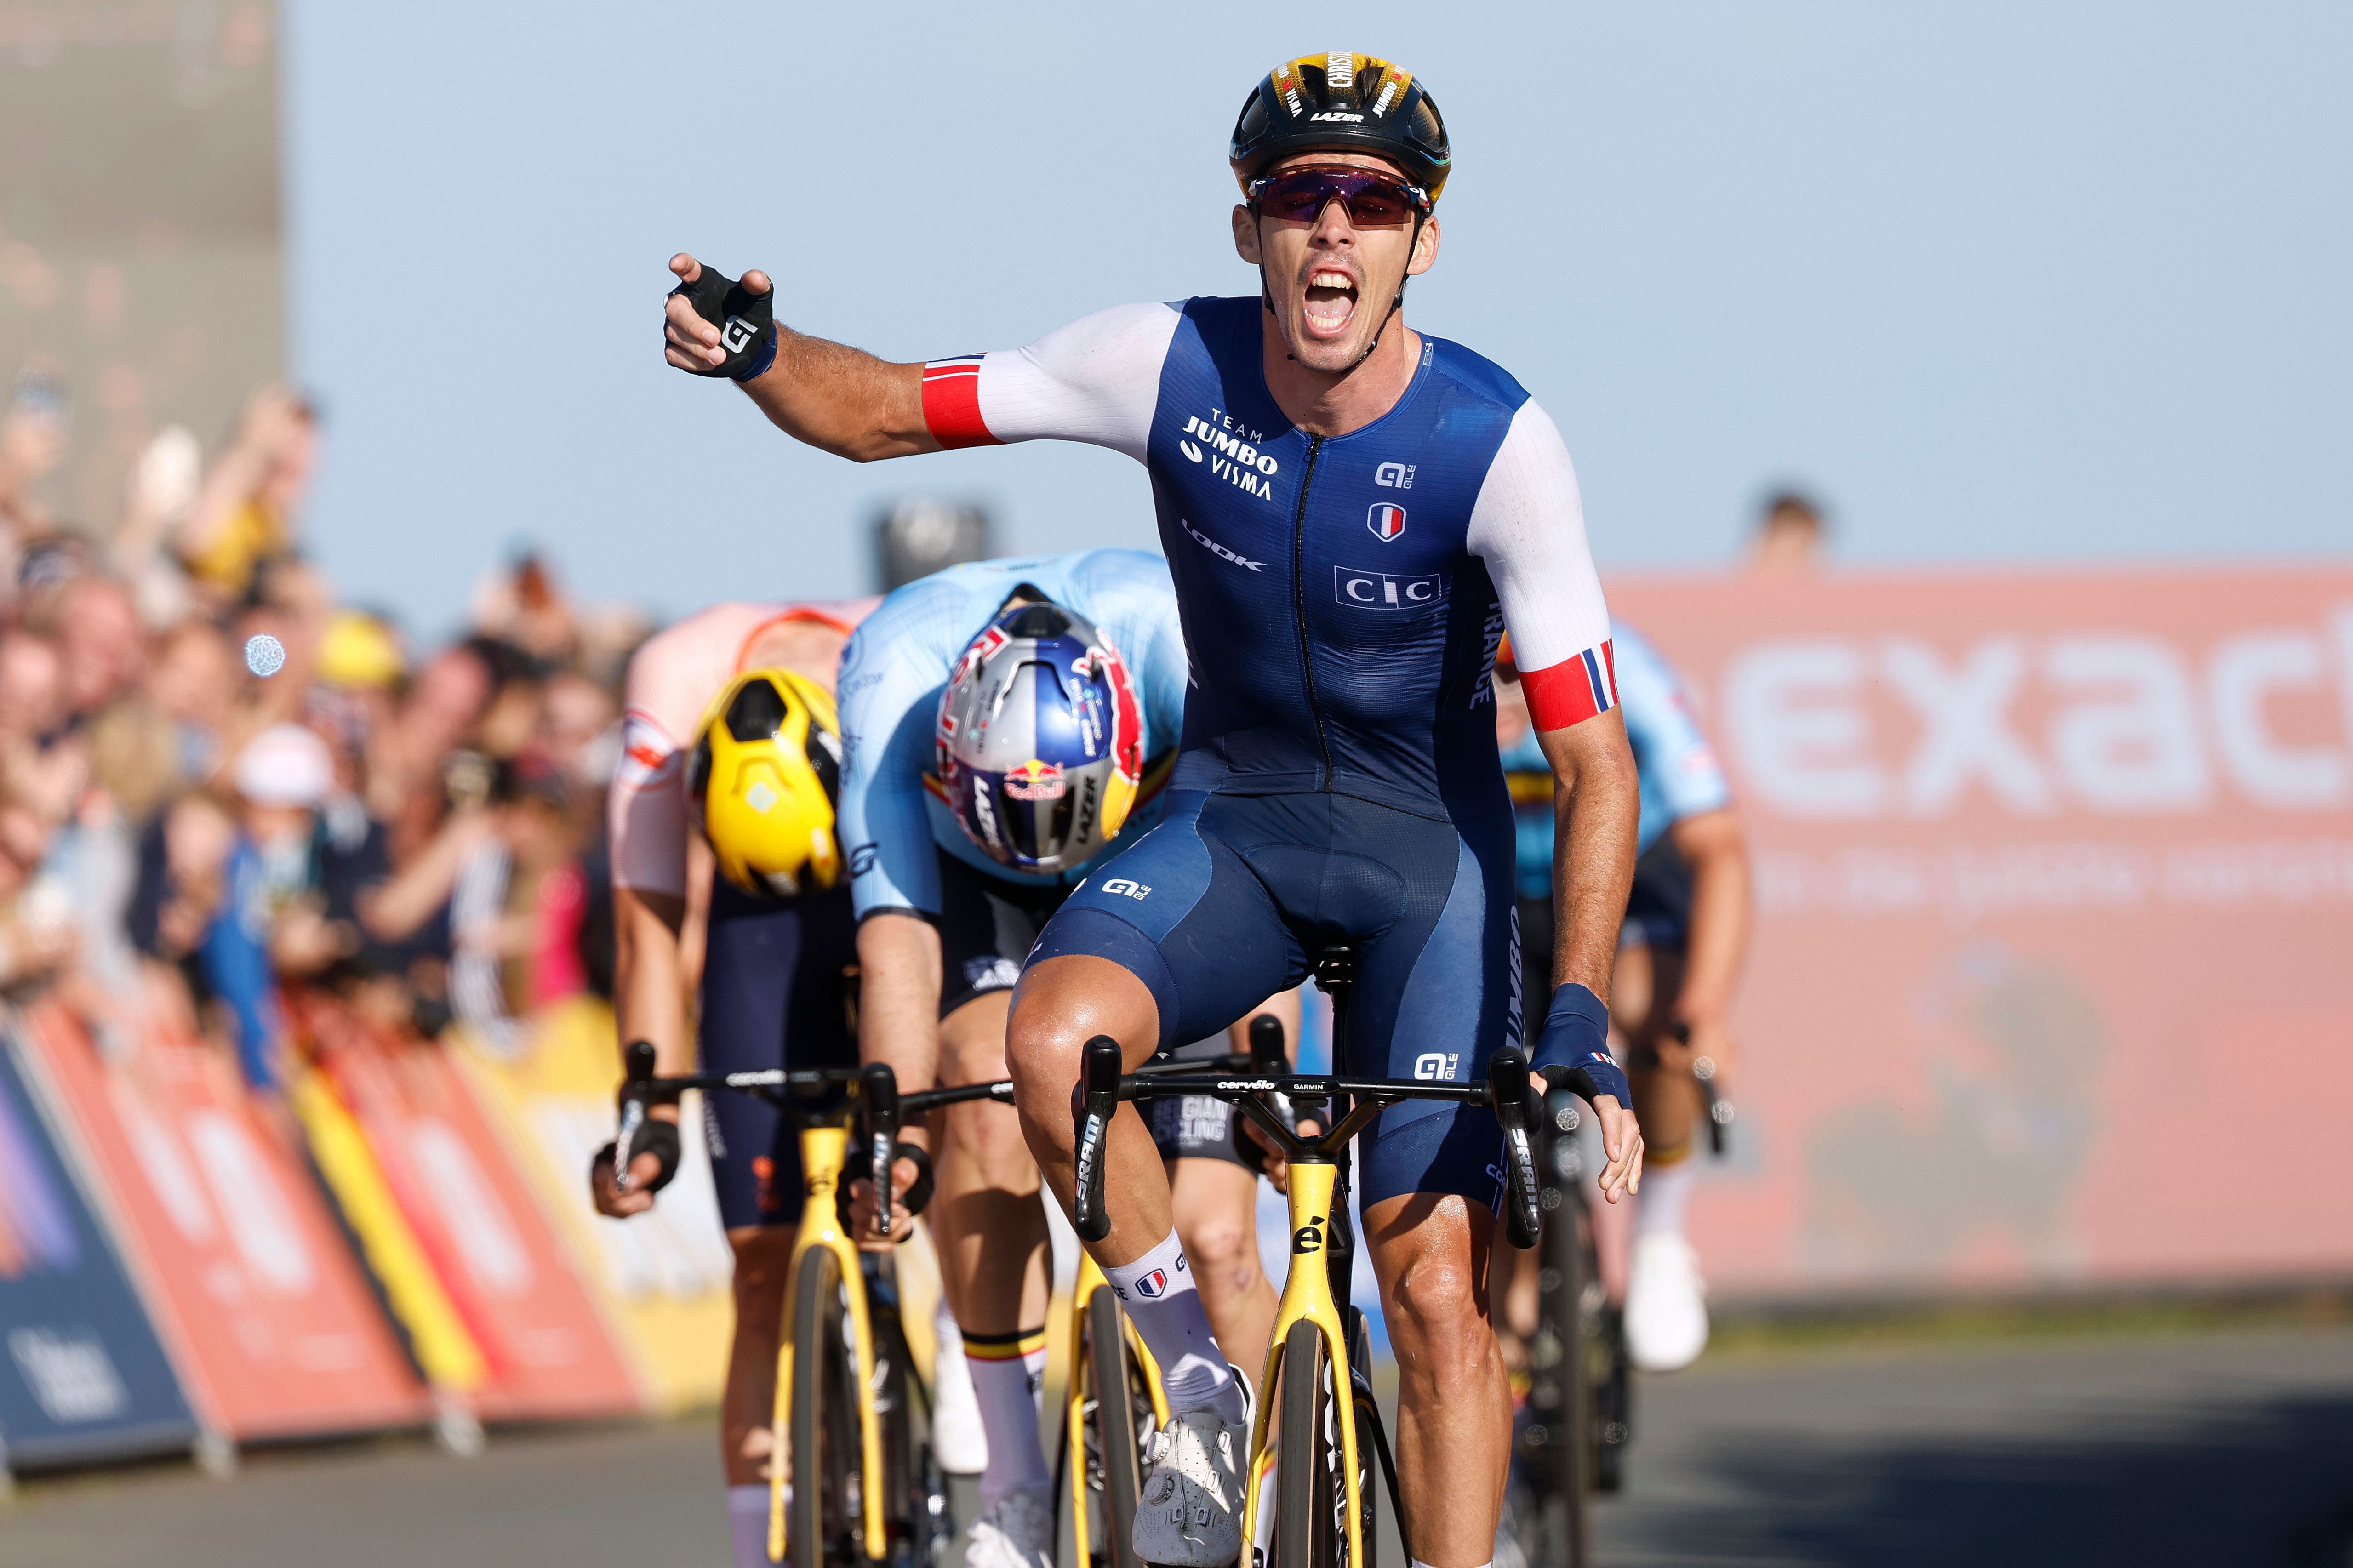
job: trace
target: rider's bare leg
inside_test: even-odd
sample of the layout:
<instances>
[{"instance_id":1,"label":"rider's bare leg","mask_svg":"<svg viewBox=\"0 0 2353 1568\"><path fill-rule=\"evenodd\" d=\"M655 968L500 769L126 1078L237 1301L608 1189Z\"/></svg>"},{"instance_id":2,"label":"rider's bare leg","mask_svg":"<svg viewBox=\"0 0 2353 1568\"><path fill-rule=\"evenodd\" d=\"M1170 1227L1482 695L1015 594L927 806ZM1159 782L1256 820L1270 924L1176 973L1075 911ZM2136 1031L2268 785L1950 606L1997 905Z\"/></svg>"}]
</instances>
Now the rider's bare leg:
<instances>
[{"instance_id":1,"label":"rider's bare leg","mask_svg":"<svg viewBox=\"0 0 2353 1568\"><path fill-rule=\"evenodd\" d=\"M961 1328L989 1450L980 1489L987 1504L1016 1489L1041 1492L1051 1484L1039 1435L1035 1384L1041 1368L1050 1289L1048 1232L1038 1173L1011 1109L985 1100L947 1109L935 1130L936 1187L929 1215L941 1263L943 1289ZM956 1009L940 1026L940 1080L944 1086L990 1081L1004 1075L1008 992L987 993Z\"/></svg>"},{"instance_id":2,"label":"rider's bare leg","mask_svg":"<svg viewBox=\"0 0 2353 1568\"><path fill-rule=\"evenodd\" d=\"M1225 1421L1240 1421L1242 1399L1214 1335L1176 1230L1167 1178L1149 1128L1132 1105L1122 1105L1105 1140L1103 1183L1110 1234L1090 1247L1158 1364L1174 1414L1215 1409ZM1068 1209L1074 1181L1076 1089L1086 1040L1102 1034L1120 1041L1127 1066L1140 1065L1156 1047L1160 1027L1156 1005L1145 984L1118 964L1088 954L1053 957L1026 972L1015 996L1007 1045L1022 1124L1043 1176Z\"/></svg>"},{"instance_id":3,"label":"rider's bare leg","mask_svg":"<svg viewBox=\"0 0 2353 1568\"><path fill-rule=\"evenodd\" d=\"M1259 1176L1242 1167L1215 1158L1182 1158L1168 1163L1174 1220L1217 1341L1228 1356L1256 1378L1264 1364L1277 1305L1276 1292L1265 1274L1259 1250L1255 1212Z\"/></svg>"},{"instance_id":4,"label":"rider's bare leg","mask_svg":"<svg viewBox=\"0 0 2353 1568\"><path fill-rule=\"evenodd\" d=\"M1492 1562L1510 1457L1511 1411L1507 1376L1487 1310L1485 1281L1493 1228L1493 1215L1459 1196L1408 1194L1376 1204L1365 1216L1365 1239L1379 1286L1399 1378L1396 1458L1403 1502L1411 1525L1407 1548L1413 1560L1438 1568L1478 1568Z\"/></svg>"},{"instance_id":5,"label":"rider's bare leg","mask_svg":"<svg viewBox=\"0 0 2353 1568\"><path fill-rule=\"evenodd\" d=\"M775 1379L789 1261L797 1233L796 1226L747 1226L729 1229L727 1236L735 1258L733 1279L734 1325L722 1413L723 1457L737 1563L765 1562Z\"/></svg>"}]
</instances>

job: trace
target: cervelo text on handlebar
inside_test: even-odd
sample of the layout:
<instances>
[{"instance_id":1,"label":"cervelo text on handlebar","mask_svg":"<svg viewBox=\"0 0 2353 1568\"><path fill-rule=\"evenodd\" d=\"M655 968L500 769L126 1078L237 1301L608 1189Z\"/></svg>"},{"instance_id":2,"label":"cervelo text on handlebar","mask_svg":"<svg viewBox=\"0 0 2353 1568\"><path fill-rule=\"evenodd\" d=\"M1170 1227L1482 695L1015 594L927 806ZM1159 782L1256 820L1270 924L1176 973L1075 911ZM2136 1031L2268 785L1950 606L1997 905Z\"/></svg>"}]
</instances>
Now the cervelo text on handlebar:
<instances>
[{"instance_id":1,"label":"cervelo text on handlebar","mask_svg":"<svg viewBox=\"0 0 2353 1568\"><path fill-rule=\"evenodd\" d=\"M1485 1082L1456 1083L1260 1071L1264 1056L1254 1047L1247 1071L1182 1072L1154 1068L1134 1075L1123 1071L1123 1054L1115 1039L1098 1035L1084 1047L1078 1099L1072 1223L1082 1240L1100 1240L1110 1232L1101 1168L1108 1130L1120 1102L1163 1096L1193 1095L1221 1099L1240 1108L1292 1163L1331 1163L1382 1109L1407 1100L1448 1100L1493 1109L1504 1135L1507 1235L1517 1248L1533 1247L1541 1229L1541 1203L1529 1133L1529 1077L1525 1056L1514 1047L1494 1053ZM1297 1104L1347 1099L1355 1102L1329 1131L1303 1139L1275 1114L1266 1098L1280 1093ZM1260 1031L1253 1026L1252 1045L1258 1047Z\"/></svg>"}]
</instances>

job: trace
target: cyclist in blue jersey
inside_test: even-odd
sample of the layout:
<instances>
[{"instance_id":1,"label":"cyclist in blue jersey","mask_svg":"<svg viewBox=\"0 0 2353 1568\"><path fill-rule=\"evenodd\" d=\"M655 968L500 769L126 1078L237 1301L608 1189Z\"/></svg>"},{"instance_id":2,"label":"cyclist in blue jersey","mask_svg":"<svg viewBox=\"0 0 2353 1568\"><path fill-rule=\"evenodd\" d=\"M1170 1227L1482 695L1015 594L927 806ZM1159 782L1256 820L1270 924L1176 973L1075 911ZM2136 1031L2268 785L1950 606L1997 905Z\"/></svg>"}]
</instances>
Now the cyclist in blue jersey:
<instances>
[{"instance_id":1,"label":"cyclist in blue jersey","mask_svg":"<svg viewBox=\"0 0 2353 1568\"><path fill-rule=\"evenodd\" d=\"M1603 1215L1597 1226L1610 1295L1623 1303L1629 1355L1644 1371L1675 1371L1695 1360L1706 1342L1707 1321L1698 1260L1684 1235L1684 1215L1697 1167L1690 1157L1704 1106L1693 1066L1704 1057L1720 1071L1734 1066L1735 1045L1725 1020L1747 941L1751 905L1745 845L1723 768L1691 710L1679 676L1654 646L1620 620L1613 626L1619 695L1640 773L1641 804L1636 868L1614 970L1610 1014L1625 1046L1636 1109L1648 1141L1645 1184L1633 1221L1630 1264L1627 1226ZM1517 819L1519 912L1524 935L1548 931L1553 921L1550 874L1555 847L1552 775L1535 742L1507 646L1497 668L1499 742ZM1533 1278L1512 1315L1534 1317ZM1530 989L1540 995L1544 978L1529 974Z\"/></svg>"},{"instance_id":2,"label":"cyclist in blue jersey","mask_svg":"<svg viewBox=\"0 0 2353 1568\"><path fill-rule=\"evenodd\" d=\"M1187 649L1166 563L1140 551L1102 550L958 565L895 591L858 627L842 654L838 703L844 744L838 832L849 869L860 978L860 1054L892 1065L903 1085L983 1083L1005 1076L1006 1011L1023 961L1050 915L1105 857L1156 821L1185 710ZM1048 1239L1039 1173L1010 1108L982 1102L948 1110L937 1130L936 1196L928 1212L988 1440L980 1514L969 1526L964 1554L971 1568L1051 1568L1053 1520L1036 1400L1045 1356ZM1219 1251L1247 1252L1248 1271L1264 1294L1246 1185L1219 1216ZM902 1194L918 1172L902 1161L896 1188ZM871 1188L859 1182L860 1215L871 1217ZM913 1127L907 1141L924 1147L934 1130Z\"/></svg>"},{"instance_id":3,"label":"cyclist in blue jersey","mask_svg":"<svg viewBox=\"0 0 2353 1568\"><path fill-rule=\"evenodd\" d=\"M1029 955L1008 1027L1023 1131L1049 1183L1068 1204L1074 1140L1071 1100L1084 1040L1110 1034L1134 1061L1225 1026L1303 977L1321 947L1353 945L1357 974L1344 1059L1354 1072L1469 1079L1521 1031L1511 814L1494 743L1492 658L1508 626L1541 744L1560 784L1554 994L1534 1058L1593 1099L1609 1157L1600 1184L1611 1202L1639 1187L1642 1144L1625 1082L1605 1048L1610 968L1633 863L1639 787L1616 698L1607 610L1589 556L1574 470L1552 420L1507 373L1460 345L1413 331L1401 317L1406 283L1438 259L1435 206L1451 167L1443 125L1423 83L1388 60L1341 51L1285 62L1251 89L1228 151L1243 199L1230 220L1237 253L1259 273L1252 295L1112 308L1018 349L900 366L777 326L765 274L728 279L679 255L665 354L679 369L736 379L774 423L800 439L856 459L1047 437L1109 446L1145 465L1195 667L1163 818L1064 903ZM1486 1111L1422 1101L1387 1110L1360 1142L1361 1226L1400 1366L1398 1464L1413 1560L1434 1568L1489 1563L1509 1452L1509 1388L1487 1310L1486 1278L1502 1172L1498 1129ZM1146 1562L1209 1568L1238 1558L1244 1402L1190 1280L1150 1128L1124 1110L1104 1150L1110 1235L1092 1248L1164 1371L1173 1417L1156 1436L1133 1542Z\"/></svg>"}]
</instances>

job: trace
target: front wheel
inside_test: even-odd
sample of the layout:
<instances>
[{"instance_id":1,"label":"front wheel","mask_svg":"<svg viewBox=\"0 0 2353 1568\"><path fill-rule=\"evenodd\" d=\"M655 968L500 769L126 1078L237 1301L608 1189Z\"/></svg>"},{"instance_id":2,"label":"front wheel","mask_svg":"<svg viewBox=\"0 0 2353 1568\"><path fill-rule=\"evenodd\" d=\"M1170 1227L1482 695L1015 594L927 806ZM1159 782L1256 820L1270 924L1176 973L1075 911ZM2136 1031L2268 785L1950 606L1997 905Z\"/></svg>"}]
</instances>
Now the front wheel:
<instances>
[{"instance_id":1,"label":"front wheel","mask_svg":"<svg viewBox=\"0 0 2353 1568\"><path fill-rule=\"evenodd\" d=\"M1350 1491L1345 1475L1337 1399L1356 1397L1345 1371L1337 1382L1324 1336L1312 1322L1295 1322L1286 1335L1281 1372L1281 1413L1274 1538L1276 1568L1350 1568L1346 1513ZM1358 1495L1367 1514L1371 1511L1367 1450L1372 1433L1363 1423L1378 1416L1359 1402ZM1371 1520L1365 1518L1359 1527L1367 1559L1374 1555Z\"/></svg>"},{"instance_id":2,"label":"front wheel","mask_svg":"<svg viewBox=\"0 0 2353 1568\"><path fill-rule=\"evenodd\" d=\"M1527 1561L1564 1568L1589 1568L1588 1513L1599 1476L1595 1412L1597 1327L1601 1304L1588 1219L1582 1205L1560 1186L1548 1185L1544 1196L1550 1210L1538 1251L1539 1311L1536 1333L1530 1345L1530 1387L1517 1439L1529 1514L1523 1529L1536 1538Z\"/></svg>"},{"instance_id":3,"label":"front wheel","mask_svg":"<svg viewBox=\"0 0 2353 1568\"><path fill-rule=\"evenodd\" d=\"M1098 1288L1089 1298L1085 1321L1084 1387L1081 1413L1083 1422L1084 1473L1071 1500L1074 1510L1090 1510L1090 1558L1112 1568L1143 1568L1134 1552L1133 1531L1140 1488L1141 1448L1149 1435L1152 1407L1141 1368L1128 1357L1123 1316L1113 1290Z\"/></svg>"},{"instance_id":4,"label":"front wheel","mask_svg":"<svg viewBox=\"0 0 2353 1568\"><path fill-rule=\"evenodd\" d=\"M795 1283L792 1379L789 1415L789 1458L794 1493L787 1523L787 1555L797 1568L825 1568L828 1564L862 1562L862 1456L847 1307L839 1260L830 1250L817 1247L804 1255Z\"/></svg>"}]
</instances>

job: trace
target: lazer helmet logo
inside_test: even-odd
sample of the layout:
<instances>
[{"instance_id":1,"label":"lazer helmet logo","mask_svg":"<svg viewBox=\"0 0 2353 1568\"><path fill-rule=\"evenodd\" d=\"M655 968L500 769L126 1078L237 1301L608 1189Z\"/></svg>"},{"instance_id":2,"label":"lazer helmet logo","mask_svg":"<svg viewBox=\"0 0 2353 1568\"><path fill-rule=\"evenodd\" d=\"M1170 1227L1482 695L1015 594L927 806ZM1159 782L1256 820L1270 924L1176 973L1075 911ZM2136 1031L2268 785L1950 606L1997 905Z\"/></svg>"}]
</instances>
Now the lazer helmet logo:
<instances>
[{"instance_id":1,"label":"lazer helmet logo","mask_svg":"<svg viewBox=\"0 0 2353 1568\"><path fill-rule=\"evenodd\" d=\"M1327 110L1317 112L1310 116L1311 122L1348 122L1362 123L1366 118L1362 113Z\"/></svg>"},{"instance_id":2,"label":"lazer helmet logo","mask_svg":"<svg viewBox=\"0 0 2353 1568\"><path fill-rule=\"evenodd\" d=\"M1139 1295L1146 1299L1156 1299L1165 1295L1167 1288L1167 1278L1165 1270L1157 1268L1134 1280L1134 1289Z\"/></svg>"},{"instance_id":3,"label":"lazer helmet logo","mask_svg":"<svg viewBox=\"0 0 2353 1568\"><path fill-rule=\"evenodd\" d=\"M1061 798L1066 792L1067 785L1061 766L1034 758L1007 771L1004 776L1004 789L1009 798L1023 801L1049 801Z\"/></svg>"},{"instance_id":4,"label":"lazer helmet logo","mask_svg":"<svg viewBox=\"0 0 2353 1568\"><path fill-rule=\"evenodd\" d=\"M1367 527L1376 538L1386 543L1393 542L1401 536L1407 527L1407 513L1405 509L1393 503L1376 503L1367 510Z\"/></svg>"}]
</instances>

